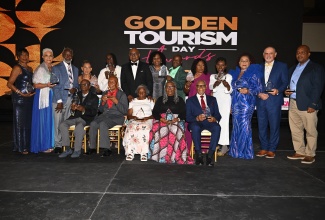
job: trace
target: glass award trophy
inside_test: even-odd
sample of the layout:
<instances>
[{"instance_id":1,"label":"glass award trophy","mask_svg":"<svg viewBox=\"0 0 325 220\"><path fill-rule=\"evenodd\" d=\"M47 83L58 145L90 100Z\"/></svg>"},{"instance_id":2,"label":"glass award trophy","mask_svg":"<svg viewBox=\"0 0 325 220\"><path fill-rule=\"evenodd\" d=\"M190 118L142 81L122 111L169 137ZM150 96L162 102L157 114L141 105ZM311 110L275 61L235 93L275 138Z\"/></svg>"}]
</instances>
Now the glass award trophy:
<instances>
[{"instance_id":1,"label":"glass award trophy","mask_svg":"<svg viewBox=\"0 0 325 220\"><path fill-rule=\"evenodd\" d=\"M32 93L33 93L35 89L34 88L30 82L27 82L23 85L25 86L21 89L21 93L25 94Z\"/></svg>"},{"instance_id":2,"label":"glass award trophy","mask_svg":"<svg viewBox=\"0 0 325 220\"><path fill-rule=\"evenodd\" d=\"M166 114L166 120L170 121L173 120L174 116L170 109L167 109Z\"/></svg>"},{"instance_id":3,"label":"glass award trophy","mask_svg":"<svg viewBox=\"0 0 325 220\"><path fill-rule=\"evenodd\" d=\"M204 111L203 109L203 112L206 118L211 117L211 111L209 107L207 105Z\"/></svg>"},{"instance_id":4,"label":"glass award trophy","mask_svg":"<svg viewBox=\"0 0 325 220\"><path fill-rule=\"evenodd\" d=\"M94 75L93 75L90 80L90 84L91 86L95 86L98 85L98 78Z\"/></svg>"},{"instance_id":5,"label":"glass award trophy","mask_svg":"<svg viewBox=\"0 0 325 220\"><path fill-rule=\"evenodd\" d=\"M136 114L136 117L139 119L144 119L145 118L145 114L143 109L141 107Z\"/></svg>"},{"instance_id":6,"label":"glass award trophy","mask_svg":"<svg viewBox=\"0 0 325 220\"><path fill-rule=\"evenodd\" d=\"M72 97L71 105L79 105L80 104L80 100L78 95L76 94L78 93L74 93ZM75 110L71 110L73 109L69 110L71 111L71 115L74 115L75 114Z\"/></svg>"},{"instance_id":7,"label":"glass award trophy","mask_svg":"<svg viewBox=\"0 0 325 220\"><path fill-rule=\"evenodd\" d=\"M167 75L167 68L164 64L161 68L161 69L158 74L158 77L161 78L165 78Z\"/></svg>"},{"instance_id":8,"label":"glass award trophy","mask_svg":"<svg viewBox=\"0 0 325 220\"><path fill-rule=\"evenodd\" d=\"M265 92L273 92L274 86L272 82L270 81L268 81L266 85L266 89Z\"/></svg>"},{"instance_id":9,"label":"glass award trophy","mask_svg":"<svg viewBox=\"0 0 325 220\"><path fill-rule=\"evenodd\" d=\"M59 84L59 78L53 73L51 73L50 78L50 83L53 84Z\"/></svg>"},{"instance_id":10,"label":"glass award trophy","mask_svg":"<svg viewBox=\"0 0 325 220\"><path fill-rule=\"evenodd\" d=\"M186 77L186 80L190 82L194 81L194 76L192 72L191 71L189 72L188 73Z\"/></svg>"},{"instance_id":11,"label":"glass award trophy","mask_svg":"<svg viewBox=\"0 0 325 220\"><path fill-rule=\"evenodd\" d=\"M241 78L239 79L235 82L235 87L239 92L239 90L244 88L248 88L248 84L246 80Z\"/></svg>"}]
</instances>

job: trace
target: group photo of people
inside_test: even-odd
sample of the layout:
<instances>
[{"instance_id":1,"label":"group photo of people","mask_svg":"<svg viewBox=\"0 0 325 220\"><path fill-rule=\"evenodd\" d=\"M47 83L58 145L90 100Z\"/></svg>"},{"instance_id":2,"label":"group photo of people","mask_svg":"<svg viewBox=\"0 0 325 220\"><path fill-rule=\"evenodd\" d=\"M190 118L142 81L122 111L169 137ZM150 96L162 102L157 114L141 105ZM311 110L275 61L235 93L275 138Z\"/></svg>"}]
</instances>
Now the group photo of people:
<instances>
[{"instance_id":1,"label":"group photo of people","mask_svg":"<svg viewBox=\"0 0 325 220\"><path fill-rule=\"evenodd\" d=\"M97 148L101 149L101 157L112 156L113 145L108 130L117 125L122 125L124 130L121 145L124 149L126 161L133 161L138 154L141 162L150 160L161 163L189 164L215 166L215 155L243 159L252 159L256 157L275 158L280 138L281 107L286 96L290 100L288 116L294 153L286 157L291 160L299 160L305 164L315 163L317 144L317 113L322 108L321 99L325 81L325 73L323 67L309 59L311 49L306 45L299 45L296 51L297 66L288 67L286 63L277 60L277 49L271 46L260 50L265 62L257 63L252 55L246 52L239 54L235 67L228 66L226 57L215 57L213 70L208 69L207 61L202 58L194 59L190 69L186 70L182 65L183 57L176 53L169 64L164 53L158 50L151 52L147 62L142 61L139 50L131 47L128 54L129 61L120 65L115 54L110 52L106 56L106 65L98 74L93 72L91 63L88 59L77 65L72 63L74 55L73 49L66 47L62 52L62 62L53 63L54 54L51 48L42 49L42 62L34 71L29 65L29 51L24 48L16 50L17 64L13 66L7 85L12 92L13 114L13 151L25 155L33 153L55 153L60 158L77 158L96 153ZM254 150L252 135L252 117L256 110L260 147L259 151ZM208 143L202 141L202 131L210 132ZM74 126L74 142L71 146L69 129ZM84 144L85 133L89 136ZM306 144L304 138L306 132Z\"/></svg>"}]
</instances>

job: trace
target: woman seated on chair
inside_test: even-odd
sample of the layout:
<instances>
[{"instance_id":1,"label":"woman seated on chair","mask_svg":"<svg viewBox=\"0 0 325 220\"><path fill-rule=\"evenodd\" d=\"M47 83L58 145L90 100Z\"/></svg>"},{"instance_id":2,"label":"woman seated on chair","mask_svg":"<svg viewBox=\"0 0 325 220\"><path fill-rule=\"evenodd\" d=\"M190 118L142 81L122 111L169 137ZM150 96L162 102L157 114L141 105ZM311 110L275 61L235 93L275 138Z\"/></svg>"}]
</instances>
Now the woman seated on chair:
<instances>
[{"instance_id":1,"label":"woman seated on chair","mask_svg":"<svg viewBox=\"0 0 325 220\"><path fill-rule=\"evenodd\" d=\"M125 148L126 160L131 161L134 159L134 154L140 154L140 161L147 161L147 157L149 146L149 134L152 127L153 116L152 115L152 110L154 106L154 102L146 97L149 93L148 88L144 85L139 85L136 91L137 98L133 99L129 104L128 115L127 113L128 122L123 140L123 145Z\"/></svg>"},{"instance_id":2,"label":"woman seated on chair","mask_svg":"<svg viewBox=\"0 0 325 220\"><path fill-rule=\"evenodd\" d=\"M180 97L177 94L176 84L172 81L168 81L165 85L165 91L164 95L158 98L155 104L153 111L153 115L156 120L153 125L152 130L150 137L150 145L148 158L155 161L162 163L193 164L193 160L188 155L188 150L186 144L184 133L185 127L185 123L186 109L184 100Z\"/></svg>"}]
</instances>

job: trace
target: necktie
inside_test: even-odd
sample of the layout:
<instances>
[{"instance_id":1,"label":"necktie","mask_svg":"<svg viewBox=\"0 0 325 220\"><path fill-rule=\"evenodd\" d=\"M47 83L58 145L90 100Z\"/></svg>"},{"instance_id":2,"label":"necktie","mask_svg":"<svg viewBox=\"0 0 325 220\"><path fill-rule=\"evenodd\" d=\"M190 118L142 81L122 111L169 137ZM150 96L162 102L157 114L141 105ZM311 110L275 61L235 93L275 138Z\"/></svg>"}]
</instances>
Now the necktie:
<instances>
[{"instance_id":1,"label":"necktie","mask_svg":"<svg viewBox=\"0 0 325 220\"><path fill-rule=\"evenodd\" d=\"M73 76L71 67L71 63L68 63L68 77L69 75L70 88L74 87L73 86Z\"/></svg>"},{"instance_id":2,"label":"necktie","mask_svg":"<svg viewBox=\"0 0 325 220\"><path fill-rule=\"evenodd\" d=\"M204 100L204 96L200 96L201 98L201 104L202 110L205 110L206 109L206 105Z\"/></svg>"},{"instance_id":3,"label":"necktie","mask_svg":"<svg viewBox=\"0 0 325 220\"><path fill-rule=\"evenodd\" d=\"M131 67L133 65L137 66L137 63L131 63Z\"/></svg>"},{"instance_id":4,"label":"necktie","mask_svg":"<svg viewBox=\"0 0 325 220\"><path fill-rule=\"evenodd\" d=\"M270 74L273 64L274 63L265 63L265 85L267 83L269 78Z\"/></svg>"}]
</instances>

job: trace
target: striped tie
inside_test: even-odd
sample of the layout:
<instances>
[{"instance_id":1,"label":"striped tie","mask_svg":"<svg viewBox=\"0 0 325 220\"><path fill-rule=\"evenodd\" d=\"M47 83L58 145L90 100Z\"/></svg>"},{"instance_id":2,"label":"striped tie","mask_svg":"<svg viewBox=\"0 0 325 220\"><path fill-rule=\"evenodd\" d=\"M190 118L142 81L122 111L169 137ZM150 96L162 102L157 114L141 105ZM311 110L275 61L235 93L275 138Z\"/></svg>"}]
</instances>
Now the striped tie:
<instances>
[{"instance_id":1,"label":"striped tie","mask_svg":"<svg viewBox=\"0 0 325 220\"><path fill-rule=\"evenodd\" d=\"M67 63L68 65L68 73L70 85L70 88L73 88L73 76L71 67L71 63Z\"/></svg>"}]
</instances>

